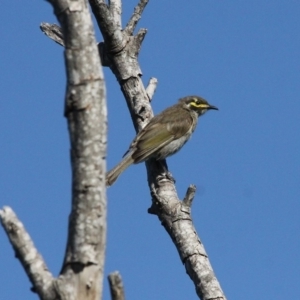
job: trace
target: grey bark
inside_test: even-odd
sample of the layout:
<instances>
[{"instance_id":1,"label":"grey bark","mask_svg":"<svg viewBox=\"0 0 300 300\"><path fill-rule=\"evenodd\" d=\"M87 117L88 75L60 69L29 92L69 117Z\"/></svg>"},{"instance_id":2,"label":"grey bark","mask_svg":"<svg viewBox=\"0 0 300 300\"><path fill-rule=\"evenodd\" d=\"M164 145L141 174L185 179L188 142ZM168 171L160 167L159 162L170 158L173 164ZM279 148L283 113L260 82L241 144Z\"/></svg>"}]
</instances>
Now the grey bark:
<instances>
[{"instance_id":1,"label":"grey bark","mask_svg":"<svg viewBox=\"0 0 300 300\"><path fill-rule=\"evenodd\" d=\"M105 163L106 149L106 108L104 80L90 14L88 8L87 2L83 0L52 0L51 3L62 27L62 32L65 48L65 59L67 78L67 86L65 102L65 115L67 119L70 137L71 147L72 179L72 207L69 219L68 239L64 261L60 275L57 279L53 278L31 240L25 229L12 210L6 207L0 211L1 220L12 245L33 285L33 291L37 292L41 299L72 299L99 300L102 294L102 289L106 235L106 194L105 179L106 167Z\"/></svg>"},{"instance_id":2,"label":"grey bark","mask_svg":"<svg viewBox=\"0 0 300 300\"><path fill-rule=\"evenodd\" d=\"M38 293L41 299L56 299L57 294L55 290L55 280L52 275L49 271L44 260L41 255L37 250L34 245L34 244L21 221L17 217L11 208L7 206L0 210L0 217L2 225L6 233L15 252L16 257L19 259L25 271L33 286L31 291Z\"/></svg>"},{"instance_id":3,"label":"grey bark","mask_svg":"<svg viewBox=\"0 0 300 300\"><path fill-rule=\"evenodd\" d=\"M124 288L122 278L118 271L111 273L108 277L110 289L111 297L112 300L124 300L125 298Z\"/></svg>"}]
</instances>

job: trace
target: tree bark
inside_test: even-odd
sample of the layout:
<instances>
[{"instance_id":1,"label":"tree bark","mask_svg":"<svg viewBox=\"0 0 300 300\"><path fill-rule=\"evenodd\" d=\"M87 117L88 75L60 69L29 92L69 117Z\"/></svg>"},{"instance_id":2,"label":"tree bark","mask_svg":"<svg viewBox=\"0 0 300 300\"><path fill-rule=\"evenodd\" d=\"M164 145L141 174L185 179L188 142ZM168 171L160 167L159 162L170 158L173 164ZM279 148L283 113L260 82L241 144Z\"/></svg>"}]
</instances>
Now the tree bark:
<instances>
[{"instance_id":1,"label":"tree bark","mask_svg":"<svg viewBox=\"0 0 300 300\"><path fill-rule=\"evenodd\" d=\"M105 185L106 161L106 109L104 80L91 18L86 0L49 0L53 6L62 27L62 32L65 48L65 59L67 78L67 86L65 102L65 115L67 119L71 145L72 181L72 207L69 219L68 239L64 261L60 275L57 279L53 278L22 224L10 208L5 207L0 213L2 223L14 249L33 285L33 291L37 292L41 299L72 299L99 300L102 294L102 289L106 236L106 189Z\"/></svg>"}]
</instances>

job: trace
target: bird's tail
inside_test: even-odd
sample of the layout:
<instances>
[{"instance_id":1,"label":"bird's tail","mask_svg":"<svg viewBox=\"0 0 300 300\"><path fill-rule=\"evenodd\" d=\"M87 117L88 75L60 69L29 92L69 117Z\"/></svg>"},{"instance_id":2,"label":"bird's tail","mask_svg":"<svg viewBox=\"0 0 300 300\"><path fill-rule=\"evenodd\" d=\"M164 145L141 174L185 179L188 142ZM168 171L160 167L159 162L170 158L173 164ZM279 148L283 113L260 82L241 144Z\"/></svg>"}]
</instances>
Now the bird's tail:
<instances>
[{"instance_id":1,"label":"bird's tail","mask_svg":"<svg viewBox=\"0 0 300 300\"><path fill-rule=\"evenodd\" d=\"M117 179L122 172L134 162L133 158L132 157L132 153L129 152L118 165L113 168L113 169L106 173L106 186L111 186Z\"/></svg>"}]
</instances>

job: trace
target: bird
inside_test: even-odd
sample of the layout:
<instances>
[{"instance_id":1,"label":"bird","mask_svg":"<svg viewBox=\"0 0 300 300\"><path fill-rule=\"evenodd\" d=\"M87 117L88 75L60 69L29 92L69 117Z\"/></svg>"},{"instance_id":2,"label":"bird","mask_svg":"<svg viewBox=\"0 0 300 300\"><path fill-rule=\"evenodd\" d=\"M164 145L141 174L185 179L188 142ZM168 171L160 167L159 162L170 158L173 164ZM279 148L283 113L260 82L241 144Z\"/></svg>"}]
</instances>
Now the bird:
<instances>
[{"instance_id":1,"label":"bird","mask_svg":"<svg viewBox=\"0 0 300 300\"><path fill-rule=\"evenodd\" d=\"M139 132L133 140L128 150L124 155L122 161L106 174L106 186L111 186L123 171L132 164L137 164L151 159L162 160L178 152L190 138L196 127L198 122L198 118L209 110L219 110L216 106L211 105L203 98L199 96L187 96L182 98L174 105L165 109L164 111L153 117L145 127Z\"/></svg>"}]
</instances>

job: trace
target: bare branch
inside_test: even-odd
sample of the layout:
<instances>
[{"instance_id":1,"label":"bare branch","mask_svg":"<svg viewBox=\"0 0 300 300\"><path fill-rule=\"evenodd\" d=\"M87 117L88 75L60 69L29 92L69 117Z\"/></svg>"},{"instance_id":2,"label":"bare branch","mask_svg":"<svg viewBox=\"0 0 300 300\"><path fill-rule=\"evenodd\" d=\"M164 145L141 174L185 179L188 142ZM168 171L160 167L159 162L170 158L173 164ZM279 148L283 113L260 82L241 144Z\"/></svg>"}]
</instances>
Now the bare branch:
<instances>
[{"instance_id":1,"label":"bare branch","mask_svg":"<svg viewBox=\"0 0 300 300\"><path fill-rule=\"evenodd\" d=\"M144 9L146 6L148 2L148 0L140 0L140 1L136 7L135 6L134 12L126 26L124 30L125 31L127 35L131 36L133 33L135 29L137 24L140 19Z\"/></svg>"},{"instance_id":2,"label":"bare branch","mask_svg":"<svg viewBox=\"0 0 300 300\"><path fill-rule=\"evenodd\" d=\"M34 287L32 290L40 295L44 299L54 299L56 294L53 286L54 280L45 263L42 257L35 247L29 235L23 225L14 212L10 207L4 207L0 212L0 217L2 225L5 230L11 244L15 251L15 255L20 261L26 273Z\"/></svg>"},{"instance_id":3,"label":"bare branch","mask_svg":"<svg viewBox=\"0 0 300 300\"><path fill-rule=\"evenodd\" d=\"M112 15L116 23L120 30L122 29L122 22L121 18L122 10L122 5L121 0L110 0L108 1L109 5L109 8Z\"/></svg>"},{"instance_id":4,"label":"bare branch","mask_svg":"<svg viewBox=\"0 0 300 300\"><path fill-rule=\"evenodd\" d=\"M120 274L117 270L116 272L111 273L108 277L111 295L111 299L114 300L125 300L125 296L123 284L121 275Z\"/></svg>"},{"instance_id":5,"label":"bare branch","mask_svg":"<svg viewBox=\"0 0 300 300\"><path fill-rule=\"evenodd\" d=\"M124 49L128 41L127 36L123 34L119 25L118 20L115 20L110 10L106 4L102 1L98 0L89 0L92 10L95 16L103 37L106 42L106 46L107 50L111 53L119 53L123 49Z\"/></svg>"},{"instance_id":6,"label":"bare branch","mask_svg":"<svg viewBox=\"0 0 300 300\"><path fill-rule=\"evenodd\" d=\"M169 234L178 251L181 260L185 267L187 273L195 284L196 292L200 299L220 299L225 300L226 298L214 273L203 244L201 242L192 221L190 205L195 193L195 186L191 186L188 188L186 197L182 202L178 200L171 194L170 195L162 194L159 189L152 185L152 197L153 199L152 206L148 209L148 213L157 215L165 229ZM168 184L171 189L171 185L169 182ZM159 190L160 194L155 191Z\"/></svg>"},{"instance_id":7,"label":"bare branch","mask_svg":"<svg viewBox=\"0 0 300 300\"><path fill-rule=\"evenodd\" d=\"M69 254L72 261L86 263L90 262L97 263L96 254L92 234L96 230L101 230L99 216L97 212L103 204L104 196L100 190L105 186L102 182L105 172L104 160L106 139L106 127L105 91L103 83L103 75L99 68L100 62L91 19L84 1L52 0L55 11L59 11L58 17L63 29L65 38L65 53L68 85L66 98L65 113L68 120L70 133L73 175L73 211L71 217L71 224L75 226L75 232L70 232L75 239L70 245L70 251L78 251ZM87 214L85 220L79 220L79 212ZM87 248L81 248L84 243L91 245ZM95 234L97 242L99 242L99 234ZM60 6L65 5L63 13Z\"/></svg>"},{"instance_id":8,"label":"bare branch","mask_svg":"<svg viewBox=\"0 0 300 300\"><path fill-rule=\"evenodd\" d=\"M152 101L153 96L157 87L158 81L156 78L152 77L153 78L150 78L148 85L146 89L146 92L148 96L150 102L151 101Z\"/></svg>"},{"instance_id":9,"label":"bare branch","mask_svg":"<svg viewBox=\"0 0 300 300\"><path fill-rule=\"evenodd\" d=\"M62 30L58 25L54 24L47 23L43 22L42 24L41 22L40 28L45 35L46 35L51 39L57 43L62 46L64 46L64 39Z\"/></svg>"},{"instance_id":10,"label":"bare branch","mask_svg":"<svg viewBox=\"0 0 300 300\"><path fill-rule=\"evenodd\" d=\"M191 207L192 203L193 200L196 192L196 186L194 185L190 185L187 190L186 194L183 200L183 203L189 207Z\"/></svg>"},{"instance_id":11,"label":"bare branch","mask_svg":"<svg viewBox=\"0 0 300 300\"><path fill-rule=\"evenodd\" d=\"M42 22L40 26L41 31L48 37L54 41L55 42L64 47L65 46L63 38L63 33L61 27L55 24L46 23ZM105 51L104 44L103 42L102 42L98 44L98 48L102 66L109 66L109 61Z\"/></svg>"},{"instance_id":12,"label":"bare branch","mask_svg":"<svg viewBox=\"0 0 300 300\"><path fill-rule=\"evenodd\" d=\"M136 36L134 37L135 45L135 49L136 55L138 55L140 51L141 46L147 32L147 29L141 28L138 32Z\"/></svg>"},{"instance_id":13,"label":"bare branch","mask_svg":"<svg viewBox=\"0 0 300 300\"><path fill-rule=\"evenodd\" d=\"M166 161L159 161L149 160L146 162L148 177L148 181L152 196L153 201L149 213L156 214L171 237L176 247L190 277L193 281L198 295L201 299L225 299L224 294L213 272L205 250L199 238L193 225L190 213L190 204L192 200L192 191L188 192L185 202L181 202L177 194L173 179L167 169ZM132 37L132 33L144 7L148 1L141 0L135 12L125 31L116 33L117 27L107 8L101 8L96 0L90 0L93 11L98 13L95 15L99 26L104 38L106 53L110 63L110 67L119 82L128 106L134 126L137 131L141 130L149 121L153 115L152 109L149 102L149 98L140 77L141 73L137 58L141 43L143 39L145 31L141 30L136 37Z\"/></svg>"},{"instance_id":14,"label":"bare branch","mask_svg":"<svg viewBox=\"0 0 300 300\"><path fill-rule=\"evenodd\" d=\"M68 121L68 126L71 144L72 182L72 209L69 219L68 242L63 267L56 284L57 289L60 295L64 295L63 299L98 299L102 293L102 285L106 236L106 198L105 175L106 169L105 165L106 147L106 110L104 81L95 37L91 17L85 0L50 0L62 28L65 46L65 60L67 76L67 89L65 101L65 115Z\"/></svg>"}]
</instances>

